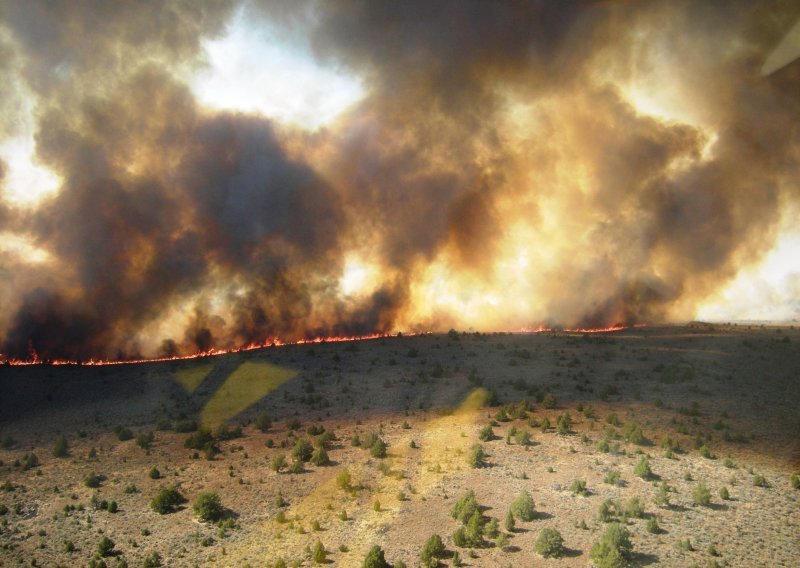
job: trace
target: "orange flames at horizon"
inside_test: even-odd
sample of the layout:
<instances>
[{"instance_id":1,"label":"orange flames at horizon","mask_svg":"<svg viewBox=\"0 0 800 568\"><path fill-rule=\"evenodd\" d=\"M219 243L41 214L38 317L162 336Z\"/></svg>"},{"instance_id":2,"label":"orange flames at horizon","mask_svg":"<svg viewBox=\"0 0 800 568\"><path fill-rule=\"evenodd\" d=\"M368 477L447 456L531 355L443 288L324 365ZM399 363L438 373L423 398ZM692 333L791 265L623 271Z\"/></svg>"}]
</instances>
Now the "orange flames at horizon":
<instances>
[{"instance_id":1,"label":"orange flames at horizon","mask_svg":"<svg viewBox=\"0 0 800 568\"><path fill-rule=\"evenodd\" d=\"M162 357L122 360L91 359L84 361L55 359L47 361L40 358L35 350L31 346L29 359L9 359L0 353L0 365L19 366L47 365L56 366L104 366L134 364L154 363L197 359L283 346L332 343L363 341L394 337L410 337L430 334L433 332L398 332L397 334L377 333L361 336L344 336L320 337L290 341L285 341L275 338L266 340L262 343L252 343L242 346L228 349L218 348L187 355L179 355ZM567 333L608 333L626 330L632 327L643 327L644 323L631 326L616 324L601 328L554 328L542 325L534 327L524 327L512 333L533 334L561 331Z\"/></svg>"}]
</instances>

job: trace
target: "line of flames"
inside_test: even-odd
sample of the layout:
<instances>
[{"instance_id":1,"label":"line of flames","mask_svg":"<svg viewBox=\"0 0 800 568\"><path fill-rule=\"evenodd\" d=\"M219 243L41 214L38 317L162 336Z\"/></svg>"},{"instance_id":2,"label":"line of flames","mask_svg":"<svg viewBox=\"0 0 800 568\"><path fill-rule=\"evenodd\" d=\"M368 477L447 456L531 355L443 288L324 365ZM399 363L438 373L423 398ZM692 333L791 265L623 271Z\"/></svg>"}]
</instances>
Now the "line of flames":
<instances>
[{"instance_id":1,"label":"line of flames","mask_svg":"<svg viewBox=\"0 0 800 568\"><path fill-rule=\"evenodd\" d=\"M550 333L559 331L566 333L607 333L623 331L631 327L618 324L614 325L601 328L553 328L541 325L534 328L524 327L519 331L525 333ZM632 327L643 327L643 324L637 324Z\"/></svg>"},{"instance_id":2,"label":"line of flames","mask_svg":"<svg viewBox=\"0 0 800 568\"><path fill-rule=\"evenodd\" d=\"M261 343L253 343L243 346L226 349L211 349L191 354L139 359L117 360L90 359L85 361L65 360L42 360L34 349L30 349L30 358L25 360L5 358L0 353L0 364L7 364L13 366L26 366L47 364L57 366L102 366L136 364L188 360L250 351L280 346L365 341L393 337L389 334L376 333L362 336L335 337L320 337L290 341L283 341L279 339L269 339ZM409 336L418 335L413 333L405 333L401 335Z\"/></svg>"},{"instance_id":3,"label":"line of flames","mask_svg":"<svg viewBox=\"0 0 800 568\"><path fill-rule=\"evenodd\" d=\"M243 346L226 349L212 349L191 354L139 359L116 360L91 359L83 361L55 359L46 361L40 358L35 350L31 348L30 353L30 358L25 360L6 358L0 353L0 364L7 364L13 366L25 366L49 364L55 366L105 366L150 363L189 360L250 351L280 346L365 341L393 337L389 334L376 333L362 336L335 337L320 337L290 341L283 341L279 339L269 339L261 343L253 343ZM569 333L608 333L626 330L630 327L617 324L602 328L573 328L557 329L542 325L535 327L523 327L518 331L522 333L551 333L557 331ZM420 335L415 333L408 333L404 336ZM632 327L642 327L641 323Z\"/></svg>"}]
</instances>

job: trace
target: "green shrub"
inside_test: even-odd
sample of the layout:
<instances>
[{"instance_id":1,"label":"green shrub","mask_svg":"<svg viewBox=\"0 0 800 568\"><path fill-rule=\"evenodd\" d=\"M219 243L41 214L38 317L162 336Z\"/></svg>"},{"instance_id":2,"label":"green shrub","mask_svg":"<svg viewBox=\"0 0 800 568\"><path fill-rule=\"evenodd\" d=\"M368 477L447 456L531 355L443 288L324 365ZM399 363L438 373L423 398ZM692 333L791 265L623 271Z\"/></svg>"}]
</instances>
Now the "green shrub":
<instances>
[{"instance_id":1,"label":"green shrub","mask_svg":"<svg viewBox=\"0 0 800 568\"><path fill-rule=\"evenodd\" d=\"M229 427L228 424L223 422L224 423L220 423L214 432L214 438L217 440L228 440L240 438L243 435L241 426Z\"/></svg>"},{"instance_id":2,"label":"green shrub","mask_svg":"<svg viewBox=\"0 0 800 568\"><path fill-rule=\"evenodd\" d=\"M424 566L434 566L438 563L438 559L442 558L445 554L445 548L441 537L437 534L433 534L425 543L420 553L420 557Z\"/></svg>"},{"instance_id":3,"label":"green shrub","mask_svg":"<svg viewBox=\"0 0 800 568\"><path fill-rule=\"evenodd\" d=\"M185 499L181 493L174 487L166 487L161 489L157 495L153 499L150 504L151 508L156 512L160 514L165 514L174 512L180 504L184 503Z\"/></svg>"},{"instance_id":4,"label":"green shrub","mask_svg":"<svg viewBox=\"0 0 800 568\"><path fill-rule=\"evenodd\" d=\"M76 548L74 544L71 540L65 540L64 542L63 551L66 553L70 553L74 552Z\"/></svg>"},{"instance_id":5,"label":"green shrub","mask_svg":"<svg viewBox=\"0 0 800 568\"><path fill-rule=\"evenodd\" d=\"M535 504L532 497L528 491L522 491L514 500L511 505L510 512L517 518L523 521L528 522L534 520L535 516Z\"/></svg>"},{"instance_id":6,"label":"green shrub","mask_svg":"<svg viewBox=\"0 0 800 568\"><path fill-rule=\"evenodd\" d=\"M607 440L603 439L601 439L597 444L596 446L597 450L603 453L608 453L610 450L610 446Z\"/></svg>"},{"instance_id":7,"label":"green shrub","mask_svg":"<svg viewBox=\"0 0 800 568\"><path fill-rule=\"evenodd\" d=\"M791 475L791 479L790 477L792 487L795 489L800 489L800 474L796 473Z\"/></svg>"},{"instance_id":8,"label":"green shrub","mask_svg":"<svg viewBox=\"0 0 800 568\"><path fill-rule=\"evenodd\" d=\"M310 460L313 453L313 447L309 441L304 438L299 438L292 449L292 456L296 461L307 462Z\"/></svg>"},{"instance_id":9,"label":"green shrub","mask_svg":"<svg viewBox=\"0 0 800 568\"><path fill-rule=\"evenodd\" d=\"M541 404L544 409L554 409L557 405L557 401L555 397L552 393L548 392L542 400Z\"/></svg>"},{"instance_id":10,"label":"green shrub","mask_svg":"<svg viewBox=\"0 0 800 568\"><path fill-rule=\"evenodd\" d=\"M607 499L602 502L598 508L598 519L602 522L609 522L615 518L618 508L617 503L611 499Z\"/></svg>"},{"instance_id":11,"label":"green shrub","mask_svg":"<svg viewBox=\"0 0 800 568\"><path fill-rule=\"evenodd\" d=\"M348 469L345 468L337 475L336 480L336 484L340 489L348 491L352 489L352 482L351 475Z\"/></svg>"},{"instance_id":12,"label":"green shrub","mask_svg":"<svg viewBox=\"0 0 800 568\"><path fill-rule=\"evenodd\" d=\"M102 479L99 475L92 471L84 478L84 483L86 487L92 488L96 488L100 487Z\"/></svg>"},{"instance_id":13,"label":"green shrub","mask_svg":"<svg viewBox=\"0 0 800 568\"><path fill-rule=\"evenodd\" d=\"M530 443L531 437L530 433L525 429L521 429L515 433L514 438L517 444L522 446L526 446Z\"/></svg>"},{"instance_id":14,"label":"green shrub","mask_svg":"<svg viewBox=\"0 0 800 568\"><path fill-rule=\"evenodd\" d=\"M324 546L318 539L313 548L312 553L312 560L317 564L322 564L326 562L326 557L327 553Z\"/></svg>"},{"instance_id":15,"label":"green shrub","mask_svg":"<svg viewBox=\"0 0 800 568\"><path fill-rule=\"evenodd\" d=\"M388 564L385 559L384 552L379 545L373 545L366 556L362 565L362 568L391 568L391 565Z\"/></svg>"},{"instance_id":16,"label":"green shrub","mask_svg":"<svg viewBox=\"0 0 800 568\"><path fill-rule=\"evenodd\" d=\"M24 454L21 465L23 470L26 471L39 466L40 463L38 457L33 452Z\"/></svg>"},{"instance_id":17,"label":"green shrub","mask_svg":"<svg viewBox=\"0 0 800 568\"><path fill-rule=\"evenodd\" d=\"M153 551L146 556L141 567L146 568L160 568L162 565L162 561L160 556L157 551Z\"/></svg>"},{"instance_id":18,"label":"green shrub","mask_svg":"<svg viewBox=\"0 0 800 568\"><path fill-rule=\"evenodd\" d=\"M211 432L208 428L200 428L191 434L184 442L184 447L190 449L203 450L207 444L213 443L213 436Z\"/></svg>"},{"instance_id":19,"label":"green shrub","mask_svg":"<svg viewBox=\"0 0 800 568\"><path fill-rule=\"evenodd\" d=\"M56 441L53 450L53 456L60 458L68 457L69 453L68 444L66 439L62 434Z\"/></svg>"},{"instance_id":20,"label":"green shrub","mask_svg":"<svg viewBox=\"0 0 800 568\"><path fill-rule=\"evenodd\" d=\"M472 447L467 457L467 463L473 468L482 468L485 464L485 453L482 446L480 444L476 444L472 446Z\"/></svg>"},{"instance_id":21,"label":"green shrub","mask_svg":"<svg viewBox=\"0 0 800 568\"><path fill-rule=\"evenodd\" d=\"M711 495L710 491L707 487L703 482L699 482L695 487L693 491L692 496L694 503L699 506L704 506L709 504L711 500Z\"/></svg>"},{"instance_id":22,"label":"green shrub","mask_svg":"<svg viewBox=\"0 0 800 568\"><path fill-rule=\"evenodd\" d=\"M260 413L256 418L254 422L256 428L257 428L262 432L267 432L271 428L272 424L271 420L267 413Z\"/></svg>"},{"instance_id":23,"label":"green shrub","mask_svg":"<svg viewBox=\"0 0 800 568\"><path fill-rule=\"evenodd\" d=\"M465 492L456 502L451 509L451 516L463 524L466 524L475 511L479 511L479 506L476 499L474 491L470 489Z\"/></svg>"},{"instance_id":24,"label":"green shrub","mask_svg":"<svg viewBox=\"0 0 800 568\"><path fill-rule=\"evenodd\" d=\"M511 510L509 510L505 518L504 523L504 528L509 532L514 532L515 528L515 521L514 516Z\"/></svg>"},{"instance_id":25,"label":"green shrub","mask_svg":"<svg viewBox=\"0 0 800 568\"><path fill-rule=\"evenodd\" d=\"M285 454L281 453L276 455L271 459L270 466L272 470L279 473L283 469L286 467L287 463Z\"/></svg>"},{"instance_id":26,"label":"green shrub","mask_svg":"<svg viewBox=\"0 0 800 568\"><path fill-rule=\"evenodd\" d=\"M704 444L699 448L699 452L701 456L707 459L714 459L715 457L708 446Z\"/></svg>"},{"instance_id":27,"label":"green shrub","mask_svg":"<svg viewBox=\"0 0 800 568\"><path fill-rule=\"evenodd\" d=\"M571 430L572 422L571 417L569 413L566 413L558 417L556 426L558 434L564 435L569 434Z\"/></svg>"},{"instance_id":28,"label":"green shrub","mask_svg":"<svg viewBox=\"0 0 800 568\"><path fill-rule=\"evenodd\" d=\"M641 499L637 497L633 497L626 503L625 508L625 516L635 518L640 518L644 517L644 504Z\"/></svg>"},{"instance_id":29,"label":"green shrub","mask_svg":"<svg viewBox=\"0 0 800 568\"><path fill-rule=\"evenodd\" d=\"M112 500L108 505L108 512L113 514L114 513L118 512L118 505L116 501Z\"/></svg>"},{"instance_id":30,"label":"green shrub","mask_svg":"<svg viewBox=\"0 0 800 568\"><path fill-rule=\"evenodd\" d=\"M760 474L756 474L753 478L753 485L758 487L762 487L763 488L768 486L768 484L765 477L764 476Z\"/></svg>"},{"instance_id":31,"label":"green shrub","mask_svg":"<svg viewBox=\"0 0 800 568\"><path fill-rule=\"evenodd\" d=\"M465 530L465 535L467 546L472 547L477 547L483 545L483 534L484 518L480 512L481 511L475 511L469 519L464 528Z\"/></svg>"},{"instance_id":32,"label":"green shrub","mask_svg":"<svg viewBox=\"0 0 800 568\"><path fill-rule=\"evenodd\" d=\"M648 519L647 524L647 531L652 534L659 534L661 529L658 524L656 517L654 515Z\"/></svg>"},{"instance_id":33,"label":"green shrub","mask_svg":"<svg viewBox=\"0 0 800 568\"><path fill-rule=\"evenodd\" d=\"M627 566L632 553L633 546L630 540L630 534L624 527L617 523L612 523L605 531L598 542L593 545L589 556L597 568L623 568Z\"/></svg>"},{"instance_id":34,"label":"green shrub","mask_svg":"<svg viewBox=\"0 0 800 568\"><path fill-rule=\"evenodd\" d=\"M622 430L622 434L624 439L629 442L638 445L644 444L646 440L640 427L636 424L632 422L627 422Z\"/></svg>"},{"instance_id":35,"label":"green shrub","mask_svg":"<svg viewBox=\"0 0 800 568\"><path fill-rule=\"evenodd\" d=\"M551 528L544 528L540 533L534 545L534 549L537 553L546 558L552 557L559 558L563 553L563 538L558 530Z\"/></svg>"},{"instance_id":36,"label":"green shrub","mask_svg":"<svg viewBox=\"0 0 800 568\"><path fill-rule=\"evenodd\" d=\"M151 447L154 440L154 432L139 433L136 438L136 444L143 449L147 450Z\"/></svg>"},{"instance_id":37,"label":"green shrub","mask_svg":"<svg viewBox=\"0 0 800 568\"><path fill-rule=\"evenodd\" d=\"M663 481L657 490L654 498L654 502L657 506L662 507L668 507L670 503L669 487L666 481Z\"/></svg>"},{"instance_id":38,"label":"green shrub","mask_svg":"<svg viewBox=\"0 0 800 568\"><path fill-rule=\"evenodd\" d=\"M544 417L541 422L540 426L541 432L545 433L550 429L551 425L550 420L546 417Z\"/></svg>"},{"instance_id":39,"label":"green shrub","mask_svg":"<svg viewBox=\"0 0 800 568\"><path fill-rule=\"evenodd\" d=\"M575 479L571 484L570 489L573 493L577 495L584 496L587 494L586 481L584 480L579 480Z\"/></svg>"},{"instance_id":40,"label":"green shrub","mask_svg":"<svg viewBox=\"0 0 800 568\"><path fill-rule=\"evenodd\" d=\"M604 478L604 483L612 485L618 485L620 478L620 472L616 470L612 470L607 472Z\"/></svg>"},{"instance_id":41,"label":"green shrub","mask_svg":"<svg viewBox=\"0 0 800 568\"><path fill-rule=\"evenodd\" d=\"M316 448L312 454L311 459L311 463L317 466L325 466L331 463L328 455L324 447L321 446Z\"/></svg>"},{"instance_id":42,"label":"green shrub","mask_svg":"<svg viewBox=\"0 0 800 568\"><path fill-rule=\"evenodd\" d=\"M114 431L119 441L126 441L132 439L134 436L132 431L128 428L120 426L117 426Z\"/></svg>"},{"instance_id":43,"label":"green shrub","mask_svg":"<svg viewBox=\"0 0 800 568\"><path fill-rule=\"evenodd\" d=\"M727 487L724 486L720 488L719 493L719 497L723 500L729 500L730 498L729 492L727 488Z\"/></svg>"},{"instance_id":44,"label":"green shrub","mask_svg":"<svg viewBox=\"0 0 800 568\"><path fill-rule=\"evenodd\" d=\"M149 478L155 480L161 478L161 474L157 467L153 466L149 471L148 474Z\"/></svg>"},{"instance_id":45,"label":"green shrub","mask_svg":"<svg viewBox=\"0 0 800 568\"><path fill-rule=\"evenodd\" d=\"M100 557L107 557L113 555L115 542L106 536L104 536L98 544L97 550Z\"/></svg>"},{"instance_id":46,"label":"green shrub","mask_svg":"<svg viewBox=\"0 0 800 568\"><path fill-rule=\"evenodd\" d=\"M203 492L197 497L193 504L193 511L201 521L210 522L215 522L221 519L224 515L225 510L221 502L219 495L215 492Z\"/></svg>"},{"instance_id":47,"label":"green shrub","mask_svg":"<svg viewBox=\"0 0 800 568\"><path fill-rule=\"evenodd\" d=\"M650 466L649 461L646 456L642 456L640 460L637 464L634 469L634 474L639 477L646 480L652 478L652 471Z\"/></svg>"},{"instance_id":48,"label":"green shrub","mask_svg":"<svg viewBox=\"0 0 800 568\"><path fill-rule=\"evenodd\" d=\"M370 448L370 454L372 457L381 459L386 457L387 453L387 446L382 438L378 437L375 441Z\"/></svg>"},{"instance_id":49,"label":"green shrub","mask_svg":"<svg viewBox=\"0 0 800 568\"><path fill-rule=\"evenodd\" d=\"M481 441L486 442L491 441L494 437L494 433L491 424L489 424L480 429L478 437Z\"/></svg>"}]
</instances>

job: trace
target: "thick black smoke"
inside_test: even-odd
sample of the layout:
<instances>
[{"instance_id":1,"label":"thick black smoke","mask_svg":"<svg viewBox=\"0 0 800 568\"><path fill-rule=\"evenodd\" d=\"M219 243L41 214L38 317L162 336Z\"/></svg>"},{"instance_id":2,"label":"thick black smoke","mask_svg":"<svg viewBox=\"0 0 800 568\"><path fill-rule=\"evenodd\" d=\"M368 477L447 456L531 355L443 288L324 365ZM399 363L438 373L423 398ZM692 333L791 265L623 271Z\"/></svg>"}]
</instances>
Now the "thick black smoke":
<instances>
[{"instance_id":1,"label":"thick black smoke","mask_svg":"<svg viewBox=\"0 0 800 568\"><path fill-rule=\"evenodd\" d=\"M2 354L27 358L30 348L46 358L122 358L194 352L279 338L364 334L416 323L429 326L466 322L453 308L424 305L430 267L447 266L455 291L495 289L505 302L490 322L595 325L665 319L702 299L770 247L784 203L796 203L800 139L800 68L796 63L765 79L757 73L767 54L800 15L800 8L788 2L391 2L363 1L270 3L206 2L8 2L0 8L9 39L0 46L1 69L18 70L16 86L0 88L8 113L17 113L24 88L35 94L37 158L64 180L59 193L32 211L0 207L0 222L51 255L49 263L24 263L4 253L0 276ZM203 40L221 35L239 8L253 19L281 23L287 36L307 38L320 62L341 66L363 79L367 95L330 127L307 134L259 116L203 109L181 78L203 63ZM359 298L343 297L338 284L350 250L368 250L380 273L373 291ZM654 118L638 111L625 88L644 76L651 90L670 92L694 117ZM529 251L534 263L509 288L508 243ZM14 121L4 118L1 135L14 136ZM512 228L521 226L527 236L512 239Z\"/></svg>"}]
</instances>

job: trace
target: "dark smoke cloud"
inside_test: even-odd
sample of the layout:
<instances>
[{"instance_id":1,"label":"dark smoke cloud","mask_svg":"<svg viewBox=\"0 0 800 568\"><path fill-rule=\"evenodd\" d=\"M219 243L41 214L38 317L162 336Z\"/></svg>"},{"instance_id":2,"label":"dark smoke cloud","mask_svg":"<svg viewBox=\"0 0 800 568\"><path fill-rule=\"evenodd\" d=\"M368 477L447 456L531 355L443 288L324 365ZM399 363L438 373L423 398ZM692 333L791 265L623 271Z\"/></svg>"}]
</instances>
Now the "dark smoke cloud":
<instances>
[{"instance_id":1,"label":"dark smoke cloud","mask_svg":"<svg viewBox=\"0 0 800 568\"><path fill-rule=\"evenodd\" d=\"M2 354L26 358L30 347L47 358L121 358L194 352L279 338L388 332L420 315L428 326L464 323L460 313L426 306L421 292L431 266L445 265L455 276L447 288L494 286L510 307L492 320L493 325L548 322L573 326L661 320L705 297L769 247L785 203L796 203L799 158L800 69L796 63L765 79L757 75L765 55L800 14L789 2L664 3L580 2L379 2L365 1L247 3L248 17L282 23L287 38L306 38L321 61L345 67L365 80L366 96L332 125L315 133L300 132L260 116L203 110L179 76L203 63L202 41L221 34L239 7L235 2L10 2L1 7L10 39L0 46L0 69L21 69L20 80L40 98L35 112L37 157L64 180L59 194L32 211L0 213L0 219L17 218L14 230L53 256L50 263L26 264L3 255L3 278ZM675 86L699 120L664 120L641 114L625 95L624 84L643 76L667 91ZM381 274L372 292L356 298L342 296L338 282L350 250L366 250ZM497 263L508 251L511 226L528 227L522 246L534 257L530 287L507 289L508 270ZM8 101L19 100L19 85L9 88ZM529 311L514 308L514 300L529 302Z\"/></svg>"}]
</instances>

